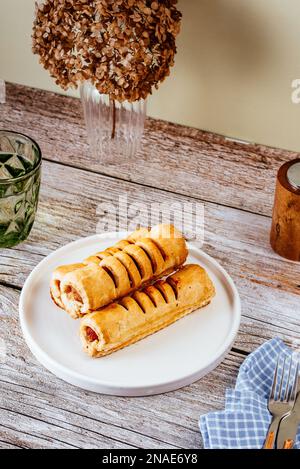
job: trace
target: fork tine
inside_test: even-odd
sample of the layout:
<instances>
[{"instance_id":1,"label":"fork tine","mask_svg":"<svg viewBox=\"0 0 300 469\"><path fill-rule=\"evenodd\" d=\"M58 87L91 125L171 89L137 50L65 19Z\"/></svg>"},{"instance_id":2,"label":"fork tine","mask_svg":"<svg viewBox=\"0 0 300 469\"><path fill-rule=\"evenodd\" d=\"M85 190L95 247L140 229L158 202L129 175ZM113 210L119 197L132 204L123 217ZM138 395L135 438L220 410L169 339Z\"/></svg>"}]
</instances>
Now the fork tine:
<instances>
[{"instance_id":1,"label":"fork tine","mask_svg":"<svg viewBox=\"0 0 300 469\"><path fill-rule=\"evenodd\" d=\"M290 402L294 402L296 398L296 396L298 385L299 373L299 360L297 360L296 371L295 369L294 378L293 384L289 395L288 401Z\"/></svg>"},{"instance_id":2,"label":"fork tine","mask_svg":"<svg viewBox=\"0 0 300 469\"><path fill-rule=\"evenodd\" d=\"M281 373L281 377L280 381L279 390L277 395L277 399L280 400L282 400L282 392L284 379L285 373L285 368L286 358L284 355L283 361Z\"/></svg>"},{"instance_id":3,"label":"fork tine","mask_svg":"<svg viewBox=\"0 0 300 469\"><path fill-rule=\"evenodd\" d=\"M276 444L278 429L282 418L290 413L294 405L295 400L296 386L295 382L299 372L300 360L297 361L297 366L294 366L294 361L293 356L288 358L287 358L285 353L280 353L278 356L273 378L272 387L268 403L268 409L272 417L272 418L264 444L263 449L273 449ZM300 376L299 378L299 386L300 384Z\"/></svg>"},{"instance_id":4,"label":"fork tine","mask_svg":"<svg viewBox=\"0 0 300 469\"><path fill-rule=\"evenodd\" d=\"M275 394L277 382L278 371L279 361L279 356L278 356L276 365L273 378L272 387L270 393L269 399L273 399L275 398Z\"/></svg>"},{"instance_id":5,"label":"fork tine","mask_svg":"<svg viewBox=\"0 0 300 469\"><path fill-rule=\"evenodd\" d=\"M291 394L292 387L290 382L291 378L291 372L293 365L293 358L291 355L290 360L288 374L283 400L287 402L288 402L289 399ZM294 381L293 379L293 383L294 385Z\"/></svg>"}]
</instances>

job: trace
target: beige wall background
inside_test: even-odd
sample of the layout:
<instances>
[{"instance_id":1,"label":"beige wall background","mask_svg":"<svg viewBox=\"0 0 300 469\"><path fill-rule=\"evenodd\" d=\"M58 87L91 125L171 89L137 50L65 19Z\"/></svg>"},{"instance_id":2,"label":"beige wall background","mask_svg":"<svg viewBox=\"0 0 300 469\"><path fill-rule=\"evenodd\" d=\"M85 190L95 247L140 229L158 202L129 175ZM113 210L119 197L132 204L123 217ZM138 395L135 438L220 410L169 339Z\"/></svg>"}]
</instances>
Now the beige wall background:
<instances>
[{"instance_id":1,"label":"beige wall background","mask_svg":"<svg viewBox=\"0 0 300 469\"><path fill-rule=\"evenodd\" d=\"M293 104L291 99L293 79L300 78L300 0L180 0L179 7L183 13L182 31L178 41L178 55L171 75L152 96L149 101L149 115L226 135L251 141L300 151L300 104ZM31 53L31 31L35 0L0 0L0 78L14 82L54 91L61 92L38 63L38 58Z\"/></svg>"}]
</instances>

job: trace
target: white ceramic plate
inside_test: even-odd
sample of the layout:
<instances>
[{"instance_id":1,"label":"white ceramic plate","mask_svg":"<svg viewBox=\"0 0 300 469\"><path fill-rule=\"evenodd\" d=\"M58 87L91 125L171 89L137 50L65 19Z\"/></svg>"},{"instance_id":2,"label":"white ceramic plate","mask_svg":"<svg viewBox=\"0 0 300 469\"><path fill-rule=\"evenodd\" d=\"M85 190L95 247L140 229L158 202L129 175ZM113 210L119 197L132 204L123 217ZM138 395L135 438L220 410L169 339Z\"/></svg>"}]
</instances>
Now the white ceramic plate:
<instances>
[{"instance_id":1,"label":"white ceramic plate","mask_svg":"<svg viewBox=\"0 0 300 469\"><path fill-rule=\"evenodd\" d=\"M202 377L218 365L230 349L238 330L241 312L239 295L231 278L217 262L205 253L191 245L188 262L200 264L207 270L216 287L216 295L210 305L191 314L161 331L137 343L106 357L94 359L83 353L78 333L79 322L72 319L63 311L54 305L49 294L49 284L52 271L58 265L76 262L115 243L119 239L126 237L127 233L108 233L78 240L59 249L47 257L37 265L25 282L20 299L20 322L25 339L33 354L46 368L65 381L85 389L101 393L123 396L151 395L170 391L192 383Z\"/></svg>"}]
</instances>

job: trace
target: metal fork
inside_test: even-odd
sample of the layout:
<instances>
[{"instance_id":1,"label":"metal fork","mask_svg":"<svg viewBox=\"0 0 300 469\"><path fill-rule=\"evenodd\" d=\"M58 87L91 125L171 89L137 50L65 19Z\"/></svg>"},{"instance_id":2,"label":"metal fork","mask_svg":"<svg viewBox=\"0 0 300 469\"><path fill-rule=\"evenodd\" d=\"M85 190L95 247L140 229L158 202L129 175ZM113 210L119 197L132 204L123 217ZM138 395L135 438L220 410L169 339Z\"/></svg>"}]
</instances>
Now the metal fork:
<instances>
[{"instance_id":1,"label":"metal fork","mask_svg":"<svg viewBox=\"0 0 300 469\"><path fill-rule=\"evenodd\" d=\"M268 409L272 416L272 420L268 432L263 448L266 449L273 449L275 444L277 434L280 422L292 409L294 405L296 394L296 387L297 379L296 372L292 373L293 363L292 356L290 360L285 390L283 393L283 386L286 374L286 357L283 357L283 363L282 368L280 371L281 354L278 358L274 374L273 381L268 403ZM276 392L277 388L279 392Z\"/></svg>"}]
</instances>

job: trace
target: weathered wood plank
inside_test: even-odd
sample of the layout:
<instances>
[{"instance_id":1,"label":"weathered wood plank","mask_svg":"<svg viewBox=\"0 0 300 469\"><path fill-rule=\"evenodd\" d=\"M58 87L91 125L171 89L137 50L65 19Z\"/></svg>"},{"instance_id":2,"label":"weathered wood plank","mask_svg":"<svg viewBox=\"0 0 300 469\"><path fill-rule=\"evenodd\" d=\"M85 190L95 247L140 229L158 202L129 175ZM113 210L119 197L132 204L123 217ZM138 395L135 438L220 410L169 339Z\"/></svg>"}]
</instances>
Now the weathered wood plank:
<instances>
[{"instance_id":1,"label":"weathered wood plank","mask_svg":"<svg viewBox=\"0 0 300 469\"><path fill-rule=\"evenodd\" d=\"M6 101L6 88L4 80L0 79L0 104L4 104Z\"/></svg>"},{"instance_id":2,"label":"weathered wood plank","mask_svg":"<svg viewBox=\"0 0 300 469\"><path fill-rule=\"evenodd\" d=\"M276 255L269 246L269 234L270 220L266 217L205 202L205 251L214 256L229 272L235 280L242 299L243 315L241 327L235 346L242 350L251 351L265 340L278 335L290 343L300 338L300 318L298 312L300 285L300 265L283 259ZM119 194L127 194L129 204L142 202L146 205L136 222L148 223L147 209L154 200L165 204L193 202L190 213L187 217L188 229L192 223L192 216L196 206L197 200L149 188L143 188L127 182L117 181L111 178L51 163L46 161L44 165L41 199L37 220L29 240L15 249L2 250L0 254L0 281L20 288L33 267L46 255L61 246L80 237L96 234L98 221L109 223L114 219L114 213L109 211L102 216L97 204L118 203ZM120 214L120 223L126 223L126 212ZM131 221L136 220L131 215Z\"/></svg>"},{"instance_id":3,"label":"weathered wood plank","mask_svg":"<svg viewBox=\"0 0 300 469\"><path fill-rule=\"evenodd\" d=\"M23 447L15 444L13 444L8 441L9 439L7 441L5 440L0 440L0 449L23 449Z\"/></svg>"},{"instance_id":4,"label":"weathered wood plank","mask_svg":"<svg viewBox=\"0 0 300 469\"><path fill-rule=\"evenodd\" d=\"M134 447L157 448L196 448L202 446L197 422L199 414L223 407L225 387L232 386L244 355L267 339L278 335L294 346L300 339L299 297L300 289L300 265L280 258L269 247L270 218L250 212L270 215L276 170L283 161L296 157L294 153L253 145L245 146L228 142L220 136L148 118L142 151L135 162L116 161L105 167L89 159L84 127L78 102L73 99L14 85L8 85L8 102L1 106L0 126L29 133L41 143L45 157L58 163L45 162L40 206L35 226L28 241L14 249L0 251L0 339L6 342L7 355L0 365L0 447L61 448L123 448ZM75 388L57 379L38 364L24 343L19 327L17 309L19 291L32 268L49 252L75 239L97 233L97 222L112 222L113 214L110 210L101 214L100 203L117 203L120 194L127 194L129 203L146 203L137 220L133 213L121 212L120 221L124 223L126 218L149 225L147 210L151 202L179 203L194 202L186 221L190 227L198 199L205 200L205 250L219 260L234 278L240 292L243 308L242 324L233 350L218 368L197 383L178 391L160 396L132 399L101 396ZM84 171L70 167L90 168Z\"/></svg>"},{"instance_id":5,"label":"weathered wood plank","mask_svg":"<svg viewBox=\"0 0 300 469\"><path fill-rule=\"evenodd\" d=\"M40 448L74 447L87 448L122 448L131 447L154 448L194 448L201 447L201 438L198 428L199 414L223 407L225 388L233 386L240 365L245 356L231 352L219 367L200 381L188 387L162 395L143 398L118 398L110 396L103 396L76 388L58 379L38 364L24 342L18 323L18 292L11 288L0 286L0 319L1 325L0 338L6 342L7 354L0 367L0 439L18 446Z\"/></svg>"},{"instance_id":6,"label":"weathered wood plank","mask_svg":"<svg viewBox=\"0 0 300 469\"><path fill-rule=\"evenodd\" d=\"M283 162L296 157L297 153L256 145L245 145L233 143L218 135L153 119L148 119L141 151L133 161L126 161L119 158L104 166L100 161L92 161L86 141L86 134L79 101L74 98L64 97L56 94L17 85L7 84L7 104L1 105L0 126L20 131L31 135L40 143L44 156L48 159L78 167L85 168L108 175L221 204L270 215L272 205L276 171Z\"/></svg>"}]
</instances>

